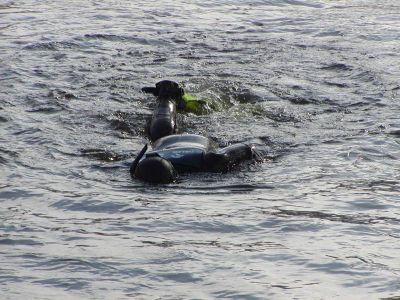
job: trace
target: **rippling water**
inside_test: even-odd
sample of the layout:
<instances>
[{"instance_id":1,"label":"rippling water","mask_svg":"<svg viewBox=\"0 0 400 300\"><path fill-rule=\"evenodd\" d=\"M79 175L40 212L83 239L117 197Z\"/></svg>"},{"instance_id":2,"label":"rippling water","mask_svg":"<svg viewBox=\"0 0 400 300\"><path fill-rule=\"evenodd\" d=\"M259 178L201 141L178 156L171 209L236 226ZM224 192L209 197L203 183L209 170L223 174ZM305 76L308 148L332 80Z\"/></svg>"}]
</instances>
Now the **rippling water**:
<instances>
[{"instance_id":1,"label":"rippling water","mask_svg":"<svg viewBox=\"0 0 400 300\"><path fill-rule=\"evenodd\" d=\"M241 0L111 1L22 1L0 3L0 273L1 299L314 299L394 299L400 296L400 174L400 124L399 117L400 63L400 3L395 0L375 1ZM246 164L230 174L194 174L182 176L176 184L154 186L130 179L128 166L146 140L143 128L155 100L140 92L140 87L155 83L162 79L171 79L183 83L188 91L200 98L209 98L221 104L221 109L206 115L183 114L179 117L182 131L207 135L222 146L232 142L254 140L268 150L268 157L263 164Z\"/></svg>"}]
</instances>

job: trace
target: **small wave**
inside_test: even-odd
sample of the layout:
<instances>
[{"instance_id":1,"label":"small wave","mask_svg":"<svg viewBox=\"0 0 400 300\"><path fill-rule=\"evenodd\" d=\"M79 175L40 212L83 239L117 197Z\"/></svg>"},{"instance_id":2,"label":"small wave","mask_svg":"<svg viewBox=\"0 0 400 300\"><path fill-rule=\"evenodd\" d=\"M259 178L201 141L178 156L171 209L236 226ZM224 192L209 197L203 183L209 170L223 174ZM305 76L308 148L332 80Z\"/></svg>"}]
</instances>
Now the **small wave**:
<instances>
[{"instance_id":1,"label":"small wave","mask_svg":"<svg viewBox=\"0 0 400 300\"><path fill-rule=\"evenodd\" d=\"M158 276L164 280L170 280L175 282L184 283L193 283L201 281L203 281L203 279L202 278L198 278L191 273L187 272L167 272L165 273L159 273Z\"/></svg>"},{"instance_id":2,"label":"small wave","mask_svg":"<svg viewBox=\"0 0 400 300\"><path fill-rule=\"evenodd\" d=\"M0 237L0 245L4 245L19 246L21 245L26 246L33 246L44 245L43 243L30 239L22 239L6 237Z\"/></svg>"},{"instance_id":3,"label":"small wave","mask_svg":"<svg viewBox=\"0 0 400 300\"><path fill-rule=\"evenodd\" d=\"M400 129L396 130L393 130L388 132L388 134L397 138L400 138Z\"/></svg>"},{"instance_id":4,"label":"small wave","mask_svg":"<svg viewBox=\"0 0 400 300\"><path fill-rule=\"evenodd\" d=\"M341 88L347 88L350 86L346 83L336 82L328 81L324 81L324 84L331 86L333 86Z\"/></svg>"},{"instance_id":5,"label":"small wave","mask_svg":"<svg viewBox=\"0 0 400 300\"><path fill-rule=\"evenodd\" d=\"M291 122L296 123L300 122L300 119L292 114L288 113L287 113L282 109L277 109L279 110L269 111L265 111L264 115L268 118L274 121L279 122Z\"/></svg>"},{"instance_id":6,"label":"small wave","mask_svg":"<svg viewBox=\"0 0 400 300\"><path fill-rule=\"evenodd\" d=\"M91 259L75 258L54 258L50 259L42 258L41 260L33 264L34 269L49 270L66 270L69 272L83 272L83 271L95 273L106 273L109 275L117 269L105 263L99 262L101 261ZM59 281L52 279L44 280L39 280L35 282L40 282L43 284L58 285ZM64 279L60 278L62 282L63 282L69 278Z\"/></svg>"},{"instance_id":7,"label":"small wave","mask_svg":"<svg viewBox=\"0 0 400 300\"><path fill-rule=\"evenodd\" d=\"M123 41L128 39L127 37L118 35L108 34L85 34L84 37L86 39L100 39L110 41Z\"/></svg>"},{"instance_id":8,"label":"small wave","mask_svg":"<svg viewBox=\"0 0 400 300\"><path fill-rule=\"evenodd\" d=\"M82 211L96 213L115 213L125 209L130 208L130 205L125 203L118 203L114 201L87 200L80 201L76 200L63 199L56 202L49 206L64 210L71 211Z\"/></svg>"},{"instance_id":9,"label":"small wave","mask_svg":"<svg viewBox=\"0 0 400 300\"><path fill-rule=\"evenodd\" d=\"M290 5L297 6L303 6L313 8L323 8L324 4L316 1L294 0L243 0L239 1L235 0L226 0L222 1L213 1L213 7L222 6L231 4L236 6L240 5L263 6L292 6ZM201 7L204 6L209 8L210 3L200 1L197 5Z\"/></svg>"},{"instance_id":10,"label":"small wave","mask_svg":"<svg viewBox=\"0 0 400 300\"><path fill-rule=\"evenodd\" d=\"M134 136L139 136L144 134L149 115L138 113L130 113L121 111L117 111L106 117L105 118L111 128L119 133L126 134Z\"/></svg>"},{"instance_id":11,"label":"small wave","mask_svg":"<svg viewBox=\"0 0 400 300\"><path fill-rule=\"evenodd\" d=\"M81 45L78 44L73 42L67 41L54 41L50 42L41 42L27 45L22 49L27 50L47 50L54 51L68 49L72 49L81 48Z\"/></svg>"},{"instance_id":12,"label":"small wave","mask_svg":"<svg viewBox=\"0 0 400 300\"><path fill-rule=\"evenodd\" d=\"M94 159L108 162L125 160L126 159L130 157L129 155L125 154L119 154L114 152L110 150L102 149L82 149L80 150L81 156L83 156L88 157Z\"/></svg>"},{"instance_id":13,"label":"small wave","mask_svg":"<svg viewBox=\"0 0 400 300\"><path fill-rule=\"evenodd\" d=\"M301 105L318 104L322 102L312 96L308 97L292 94L294 93L290 91L286 91L276 88L271 88L271 91L277 96L282 99L287 100L294 104Z\"/></svg>"},{"instance_id":14,"label":"small wave","mask_svg":"<svg viewBox=\"0 0 400 300\"><path fill-rule=\"evenodd\" d=\"M373 162L380 161L384 163L390 163L391 160L397 161L398 159L396 156L389 153L382 152L381 150L377 150L373 148L365 147L360 147L357 149L355 149L351 151L346 151L342 153L339 153L338 156L343 157L348 160L352 161L354 163L358 163L362 161Z\"/></svg>"},{"instance_id":15,"label":"small wave","mask_svg":"<svg viewBox=\"0 0 400 300\"><path fill-rule=\"evenodd\" d=\"M322 8L325 6L321 3L319 3L315 1L311 1L293 0L287 0L283 2L285 2L290 5L304 6L312 8Z\"/></svg>"},{"instance_id":16,"label":"small wave","mask_svg":"<svg viewBox=\"0 0 400 300\"><path fill-rule=\"evenodd\" d=\"M226 250L240 252L244 251L253 252L264 251L268 249L282 249L286 247L281 244L273 242L265 241L261 241L244 243L224 242L215 240L205 241L187 240L189 241L175 241L167 240L157 241L143 240L142 243L147 244L153 245L159 247L165 248L177 246L209 247L213 247L220 248Z\"/></svg>"},{"instance_id":17,"label":"small wave","mask_svg":"<svg viewBox=\"0 0 400 300\"><path fill-rule=\"evenodd\" d=\"M368 106L372 103L368 102L362 101L359 101L351 103L345 106L348 108L359 108Z\"/></svg>"},{"instance_id":18,"label":"small wave","mask_svg":"<svg viewBox=\"0 0 400 300\"><path fill-rule=\"evenodd\" d=\"M43 106L32 109L26 110L27 112L36 113L43 113L48 114L55 113L59 112L63 110L63 108L59 106L47 105L43 105Z\"/></svg>"},{"instance_id":19,"label":"small wave","mask_svg":"<svg viewBox=\"0 0 400 300\"><path fill-rule=\"evenodd\" d=\"M13 151L5 149L1 147L0 148L0 164L6 165L7 164L12 161L12 159L17 157L20 155L15 151Z\"/></svg>"},{"instance_id":20,"label":"small wave","mask_svg":"<svg viewBox=\"0 0 400 300\"><path fill-rule=\"evenodd\" d=\"M0 199L16 200L18 199L25 198L40 197L44 195L41 193L33 192L25 190L19 189L10 189L12 190L7 190L0 192Z\"/></svg>"},{"instance_id":21,"label":"small wave","mask_svg":"<svg viewBox=\"0 0 400 300\"><path fill-rule=\"evenodd\" d=\"M112 34L103 34L98 33L94 34L86 34L82 37L76 38L77 40L81 40L85 41L90 40L99 40L117 42L134 42L135 44L148 45L159 45L168 44L169 42L163 40L157 39L153 39L143 38L135 36L116 35Z\"/></svg>"},{"instance_id":22,"label":"small wave","mask_svg":"<svg viewBox=\"0 0 400 300\"><path fill-rule=\"evenodd\" d=\"M133 134L135 133L132 129L129 122L128 122L124 120L115 119L110 121L110 126L115 130L121 131L126 133Z\"/></svg>"},{"instance_id":23,"label":"small wave","mask_svg":"<svg viewBox=\"0 0 400 300\"><path fill-rule=\"evenodd\" d=\"M31 127L29 128L17 131L12 134L16 135L31 134L42 132L43 131L39 128L33 127Z\"/></svg>"},{"instance_id":24,"label":"small wave","mask_svg":"<svg viewBox=\"0 0 400 300\"><path fill-rule=\"evenodd\" d=\"M53 278L49 279L45 279L32 281L36 284L39 284L45 286L51 286L68 290L81 290L87 288L89 285L89 281L81 278L78 279L74 278Z\"/></svg>"},{"instance_id":25,"label":"small wave","mask_svg":"<svg viewBox=\"0 0 400 300\"><path fill-rule=\"evenodd\" d=\"M263 97L250 90L245 88L238 91L234 94L236 99L240 102L243 103L255 103L264 101Z\"/></svg>"},{"instance_id":26,"label":"small wave","mask_svg":"<svg viewBox=\"0 0 400 300\"><path fill-rule=\"evenodd\" d=\"M392 218L379 217L375 217L367 215L357 214L359 215L348 215L331 213L327 213L316 211L298 211L292 210L280 209L276 212L273 212L272 215L281 216L294 216L325 220L336 222L358 224L373 224L377 223L381 221L399 221Z\"/></svg>"},{"instance_id":27,"label":"small wave","mask_svg":"<svg viewBox=\"0 0 400 300\"><path fill-rule=\"evenodd\" d=\"M6 9L15 8L16 6L15 7L15 2L11 1L10 2L2 4L0 4L0 9Z\"/></svg>"},{"instance_id":28,"label":"small wave","mask_svg":"<svg viewBox=\"0 0 400 300\"><path fill-rule=\"evenodd\" d=\"M66 91L59 89L55 89L57 90L51 90L48 94L47 96L56 99L67 99L65 100L77 99L77 96L71 92Z\"/></svg>"},{"instance_id":29,"label":"small wave","mask_svg":"<svg viewBox=\"0 0 400 300\"><path fill-rule=\"evenodd\" d=\"M376 82L377 80L377 78L375 74L370 71L366 70L367 71L358 71L353 73L350 77L351 79L355 79L358 81L360 80L366 82Z\"/></svg>"},{"instance_id":30,"label":"small wave","mask_svg":"<svg viewBox=\"0 0 400 300\"><path fill-rule=\"evenodd\" d=\"M353 70L353 67L344 63L333 63L326 66L319 68L323 70L336 71L349 71Z\"/></svg>"},{"instance_id":31,"label":"small wave","mask_svg":"<svg viewBox=\"0 0 400 300\"><path fill-rule=\"evenodd\" d=\"M233 184L231 185L218 185L196 186L179 186L180 189L187 190L208 190L213 191L224 190L240 192L243 191L252 191L260 189L268 189L266 190L274 189L275 187L271 185L263 184Z\"/></svg>"},{"instance_id":32,"label":"small wave","mask_svg":"<svg viewBox=\"0 0 400 300\"><path fill-rule=\"evenodd\" d=\"M315 36L318 37L335 37L342 36L345 34L342 31L332 30L328 31L322 31L316 34Z\"/></svg>"}]
</instances>

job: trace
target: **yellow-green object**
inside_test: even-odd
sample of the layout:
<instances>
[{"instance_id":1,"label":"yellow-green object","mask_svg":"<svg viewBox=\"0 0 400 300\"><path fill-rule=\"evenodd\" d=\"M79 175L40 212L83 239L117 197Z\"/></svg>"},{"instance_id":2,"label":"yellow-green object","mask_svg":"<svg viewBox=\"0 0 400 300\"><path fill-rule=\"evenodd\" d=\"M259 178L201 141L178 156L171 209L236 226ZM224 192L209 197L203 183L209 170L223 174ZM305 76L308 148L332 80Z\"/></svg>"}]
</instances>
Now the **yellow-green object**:
<instances>
[{"instance_id":1,"label":"yellow-green object","mask_svg":"<svg viewBox=\"0 0 400 300\"><path fill-rule=\"evenodd\" d=\"M196 98L196 97L193 96L193 95L186 93L182 96L182 100L186 103L188 101L198 100Z\"/></svg>"},{"instance_id":2,"label":"yellow-green object","mask_svg":"<svg viewBox=\"0 0 400 300\"><path fill-rule=\"evenodd\" d=\"M182 96L182 102L181 108L183 111L193 113L198 115L207 114L217 111L222 111L227 106L222 102L219 100L221 99L213 98L197 99L196 97L190 94L186 93Z\"/></svg>"},{"instance_id":3,"label":"yellow-green object","mask_svg":"<svg viewBox=\"0 0 400 300\"><path fill-rule=\"evenodd\" d=\"M184 103L184 110L188 112L191 112L197 114L202 114L206 112L206 101L202 100L199 100L195 97L187 93L185 93L182 97L182 99Z\"/></svg>"}]
</instances>

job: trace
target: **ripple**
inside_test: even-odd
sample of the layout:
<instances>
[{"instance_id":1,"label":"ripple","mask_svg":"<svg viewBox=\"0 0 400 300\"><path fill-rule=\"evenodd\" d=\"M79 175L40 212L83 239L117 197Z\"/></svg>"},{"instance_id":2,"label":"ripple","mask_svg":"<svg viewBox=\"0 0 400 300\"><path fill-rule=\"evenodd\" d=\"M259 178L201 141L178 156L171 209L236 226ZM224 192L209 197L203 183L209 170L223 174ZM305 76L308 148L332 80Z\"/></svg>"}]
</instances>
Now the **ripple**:
<instances>
[{"instance_id":1,"label":"ripple","mask_svg":"<svg viewBox=\"0 0 400 300\"><path fill-rule=\"evenodd\" d=\"M0 164L7 164L14 160L14 159L19 157L19 153L18 152L5 149L4 148L0 146Z\"/></svg>"},{"instance_id":2,"label":"ripple","mask_svg":"<svg viewBox=\"0 0 400 300\"><path fill-rule=\"evenodd\" d=\"M334 71L352 71L353 69L353 67L349 65L342 63L333 63L328 65L320 68L323 70Z\"/></svg>"},{"instance_id":3,"label":"ripple","mask_svg":"<svg viewBox=\"0 0 400 300\"><path fill-rule=\"evenodd\" d=\"M202 281L202 279L201 278L197 278L194 274L187 272L178 272L174 273L168 272L166 273L158 273L157 275L163 279L164 280L171 280L171 281L183 283L196 282Z\"/></svg>"},{"instance_id":4,"label":"ripple","mask_svg":"<svg viewBox=\"0 0 400 300\"><path fill-rule=\"evenodd\" d=\"M73 290L81 290L90 286L90 281L86 279L80 278L51 278L53 279L34 280L33 283L36 284L44 286L50 286L54 287L61 288L68 291Z\"/></svg>"},{"instance_id":5,"label":"ripple","mask_svg":"<svg viewBox=\"0 0 400 300\"><path fill-rule=\"evenodd\" d=\"M389 131L388 134L393 136L397 138L399 138L400 136L400 130L391 130L393 131Z\"/></svg>"},{"instance_id":6,"label":"ripple","mask_svg":"<svg viewBox=\"0 0 400 300\"><path fill-rule=\"evenodd\" d=\"M91 200L80 200L82 201L74 200L64 199L53 203L50 207L54 207L58 209L70 211L82 211L98 213L110 213L117 212L125 210L131 206L125 203L118 203L109 201Z\"/></svg>"},{"instance_id":7,"label":"ripple","mask_svg":"<svg viewBox=\"0 0 400 300\"><path fill-rule=\"evenodd\" d=\"M38 196L43 196L43 194L38 193L21 189L14 188L14 189L2 191L0 193L0 199L15 200L22 198L30 198Z\"/></svg>"},{"instance_id":8,"label":"ripple","mask_svg":"<svg viewBox=\"0 0 400 300\"><path fill-rule=\"evenodd\" d=\"M103 34L97 33L95 34L86 34L81 38L77 38L75 39L84 41L91 40L99 40L115 42L126 42L130 43L134 42L135 44L148 45L166 45L170 43L166 41L161 39L155 39L145 38L134 36L119 35L109 34Z\"/></svg>"},{"instance_id":9,"label":"ripple","mask_svg":"<svg viewBox=\"0 0 400 300\"><path fill-rule=\"evenodd\" d=\"M33 109L28 109L27 112L36 113L43 113L48 114L57 113L65 109L62 108L62 107L54 105L42 105L41 107L37 107Z\"/></svg>"},{"instance_id":10,"label":"ripple","mask_svg":"<svg viewBox=\"0 0 400 300\"><path fill-rule=\"evenodd\" d=\"M333 213L327 213L316 211L296 211L281 209L279 211L272 214L279 216L294 216L312 218L331 221L336 222L348 223L357 224L373 224L378 222L383 219L380 217L373 217L366 215L341 215Z\"/></svg>"},{"instance_id":11,"label":"ripple","mask_svg":"<svg viewBox=\"0 0 400 300\"><path fill-rule=\"evenodd\" d=\"M102 149L81 149L80 151L82 156L83 156L102 161L110 162L113 161L119 161L124 160L130 157L130 155L124 154L119 154L114 152L110 150Z\"/></svg>"},{"instance_id":12,"label":"ripple","mask_svg":"<svg viewBox=\"0 0 400 300\"><path fill-rule=\"evenodd\" d=\"M38 51L47 50L52 51L56 51L70 49L78 49L82 47L82 45L73 42L67 41L55 41L51 42L43 42L30 44L26 46L24 46L24 50Z\"/></svg>"},{"instance_id":13,"label":"ripple","mask_svg":"<svg viewBox=\"0 0 400 300\"><path fill-rule=\"evenodd\" d=\"M4 245L17 246L21 245L28 246L41 246L45 244L31 239L22 239L12 238L8 238L2 237L0 234L0 245Z\"/></svg>"}]
</instances>

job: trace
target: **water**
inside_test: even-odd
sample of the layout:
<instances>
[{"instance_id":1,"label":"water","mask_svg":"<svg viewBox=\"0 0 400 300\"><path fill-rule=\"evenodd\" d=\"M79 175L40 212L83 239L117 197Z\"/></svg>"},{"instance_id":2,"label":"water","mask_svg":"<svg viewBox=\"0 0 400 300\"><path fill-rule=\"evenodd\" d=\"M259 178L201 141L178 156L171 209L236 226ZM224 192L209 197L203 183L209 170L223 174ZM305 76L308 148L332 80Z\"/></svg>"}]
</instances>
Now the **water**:
<instances>
[{"instance_id":1,"label":"water","mask_svg":"<svg viewBox=\"0 0 400 300\"><path fill-rule=\"evenodd\" d=\"M376 1L227 0L189 1L31 1L1 2L0 9L0 270L1 299L333 299L372 299L400 297L399 223L400 153L399 91L400 87L400 4L396 0ZM129 164L146 141L143 127L152 110L152 98L139 92L142 86L153 84L162 79L171 79L183 83L188 91L200 98L210 98L221 103L221 110L202 116L180 115L181 131L207 135L221 145L253 139L269 150L265 162L245 164L230 174L192 174L181 176L176 184L154 186L130 179Z\"/></svg>"}]
</instances>

